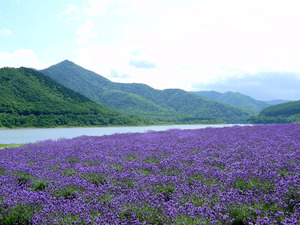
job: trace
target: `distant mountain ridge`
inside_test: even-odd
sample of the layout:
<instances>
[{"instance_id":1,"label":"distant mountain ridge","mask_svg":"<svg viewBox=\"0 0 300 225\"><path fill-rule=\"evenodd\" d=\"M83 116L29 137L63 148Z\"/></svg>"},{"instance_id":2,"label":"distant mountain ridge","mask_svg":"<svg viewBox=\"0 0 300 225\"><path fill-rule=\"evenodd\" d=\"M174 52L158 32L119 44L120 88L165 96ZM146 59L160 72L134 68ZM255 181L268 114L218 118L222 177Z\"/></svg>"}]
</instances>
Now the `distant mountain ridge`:
<instances>
[{"instance_id":1,"label":"distant mountain ridge","mask_svg":"<svg viewBox=\"0 0 300 225\"><path fill-rule=\"evenodd\" d=\"M249 96L241 94L242 93L236 92L230 92L230 91L223 93L218 92L214 91L199 91L197 92L191 92L191 93L208 98L214 100L222 102L228 104L240 107L248 110L252 113L256 114L256 115L262 110L272 105L274 105L289 102L288 100L281 100L263 101L257 100Z\"/></svg>"},{"instance_id":2,"label":"distant mountain ridge","mask_svg":"<svg viewBox=\"0 0 300 225\"><path fill-rule=\"evenodd\" d=\"M0 68L0 127L46 127L69 126L87 126L132 125L140 124L137 118L124 116L108 107L90 100L84 96L62 85L36 70L22 67L17 68Z\"/></svg>"},{"instance_id":3,"label":"distant mountain ridge","mask_svg":"<svg viewBox=\"0 0 300 225\"><path fill-rule=\"evenodd\" d=\"M258 116L254 117L254 116L249 119L250 124L251 123L299 123L300 121L300 100L298 101L289 102L272 106L266 108L260 112Z\"/></svg>"},{"instance_id":4,"label":"distant mountain ridge","mask_svg":"<svg viewBox=\"0 0 300 225\"><path fill-rule=\"evenodd\" d=\"M63 85L80 93L93 100L109 106L129 115L142 116L150 119L156 122L192 123L211 122L244 123L251 114L245 110L219 102L214 101L200 96L195 95L179 89L175 89L157 90L147 85L134 83L130 84L113 82L91 71L85 69L77 65L70 61L66 60L41 71L43 73Z\"/></svg>"}]
</instances>

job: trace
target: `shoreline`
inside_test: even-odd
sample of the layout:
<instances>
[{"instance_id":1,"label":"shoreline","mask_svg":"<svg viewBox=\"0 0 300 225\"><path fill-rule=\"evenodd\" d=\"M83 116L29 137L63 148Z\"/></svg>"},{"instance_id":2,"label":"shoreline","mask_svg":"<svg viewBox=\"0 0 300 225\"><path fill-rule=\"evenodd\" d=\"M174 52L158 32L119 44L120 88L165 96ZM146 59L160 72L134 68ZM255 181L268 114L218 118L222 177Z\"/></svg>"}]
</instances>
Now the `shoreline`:
<instances>
[{"instance_id":1,"label":"shoreline","mask_svg":"<svg viewBox=\"0 0 300 225\"><path fill-rule=\"evenodd\" d=\"M65 128L111 128L115 127L119 128L124 127L144 127L161 126L172 126L189 125L246 125L244 124L230 124L226 123L208 124L204 124L198 123L200 124L158 124L146 125L128 126L117 125L115 126L66 126L48 127L16 127L12 128L4 127L0 127L0 130L6 130L23 129L48 129Z\"/></svg>"}]
</instances>

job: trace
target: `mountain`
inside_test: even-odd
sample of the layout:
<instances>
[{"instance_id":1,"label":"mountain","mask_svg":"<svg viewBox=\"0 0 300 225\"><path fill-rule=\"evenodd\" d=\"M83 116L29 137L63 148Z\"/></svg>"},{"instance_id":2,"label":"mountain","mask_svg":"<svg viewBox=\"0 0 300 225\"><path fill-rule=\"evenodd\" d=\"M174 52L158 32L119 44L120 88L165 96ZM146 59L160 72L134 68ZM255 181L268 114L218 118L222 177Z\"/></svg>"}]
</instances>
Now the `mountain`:
<instances>
[{"instance_id":1,"label":"mountain","mask_svg":"<svg viewBox=\"0 0 300 225\"><path fill-rule=\"evenodd\" d=\"M141 116L150 119L156 123L164 123L168 122L177 123L205 123L220 122L224 121L228 123L244 123L250 114L244 110L218 102L177 89L158 90L144 84L132 83L130 84L113 82L91 71L85 69L67 60L64 61L41 71L41 72L65 86L78 92L95 101L109 106L129 115Z\"/></svg>"},{"instance_id":2,"label":"mountain","mask_svg":"<svg viewBox=\"0 0 300 225\"><path fill-rule=\"evenodd\" d=\"M291 101L289 100L276 99L269 101L264 101L271 106L274 105L276 105L289 102Z\"/></svg>"},{"instance_id":3,"label":"mountain","mask_svg":"<svg viewBox=\"0 0 300 225\"><path fill-rule=\"evenodd\" d=\"M262 110L272 105L288 102L287 100L281 100L263 101L257 100L246 95L244 95L238 92L228 92L222 93L214 91L199 91L197 92L191 92L191 93L211 99L217 101L232 105L243 108L248 110L252 113L256 115Z\"/></svg>"},{"instance_id":4,"label":"mountain","mask_svg":"<svg viewBox=\"0 0 300 225\"><path fill-rule=\"evenodd\" d=\"M22 67L17 69L5 67L0 69L0 127L46 127L65 126L118 125L138 125L138 119L125 116L105 106L95 102L78 93L61 85L47 76L35 70Z\"/></svg>"},{"instance_id":5,"label":"mountain","mask_svg":"<svg viewBox=\"0 0 300 225\"><path fill-rule=\"evenodd\" d=\"M251 117L249 120L250 123L289 123L300 122L300 99L299 101L295 101L276 105L266 108L260 112L258 116L254 117Z\"/></svg>"}]
</instances>

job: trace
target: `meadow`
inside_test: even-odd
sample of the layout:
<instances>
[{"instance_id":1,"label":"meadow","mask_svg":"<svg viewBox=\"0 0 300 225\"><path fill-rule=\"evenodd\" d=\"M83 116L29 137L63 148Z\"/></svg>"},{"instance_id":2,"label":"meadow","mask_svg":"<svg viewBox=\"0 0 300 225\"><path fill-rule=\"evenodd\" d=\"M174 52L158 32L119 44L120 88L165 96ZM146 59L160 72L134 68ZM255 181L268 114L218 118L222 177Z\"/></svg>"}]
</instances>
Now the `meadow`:
<instances>
[{"instance_id":1,"label":"meadow","mask_svg":"<svg viewBox=\"0 0 300 225\"><path fill-rule=\"evenodd\" d=\"M205 224L300 224L300 124L278 124L273 125L238 126L219 128L210 128L195 130L173 130L154 132L118 134L95 137L89 136L28 144L13 148L0 149L0 224Z\"/></svg>"}]
</instances>

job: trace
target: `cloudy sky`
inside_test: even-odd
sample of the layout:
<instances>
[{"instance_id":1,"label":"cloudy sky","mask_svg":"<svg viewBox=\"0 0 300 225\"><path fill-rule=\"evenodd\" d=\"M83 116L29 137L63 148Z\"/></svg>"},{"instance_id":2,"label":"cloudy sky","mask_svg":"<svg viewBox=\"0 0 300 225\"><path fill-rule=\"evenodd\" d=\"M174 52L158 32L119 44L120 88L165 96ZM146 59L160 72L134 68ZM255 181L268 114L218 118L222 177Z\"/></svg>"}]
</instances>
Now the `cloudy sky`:
<instances>
[{"instance_id":1,"label":"cloudy sky","mask_svg":"<svg viewBox=\"0 0 300 225\"><path fill-rule=\"evenodd\" d=\"M180 88L188 91L213 90L222 92L237 91L260 100L283 99L300 100L300 0L146 0L2 0L0 6L0 66L18 67L23 66L43 69L67 59L85 68L93 71L113 81L145 83L157 89Z\"/></svg>"}]
</instances>

